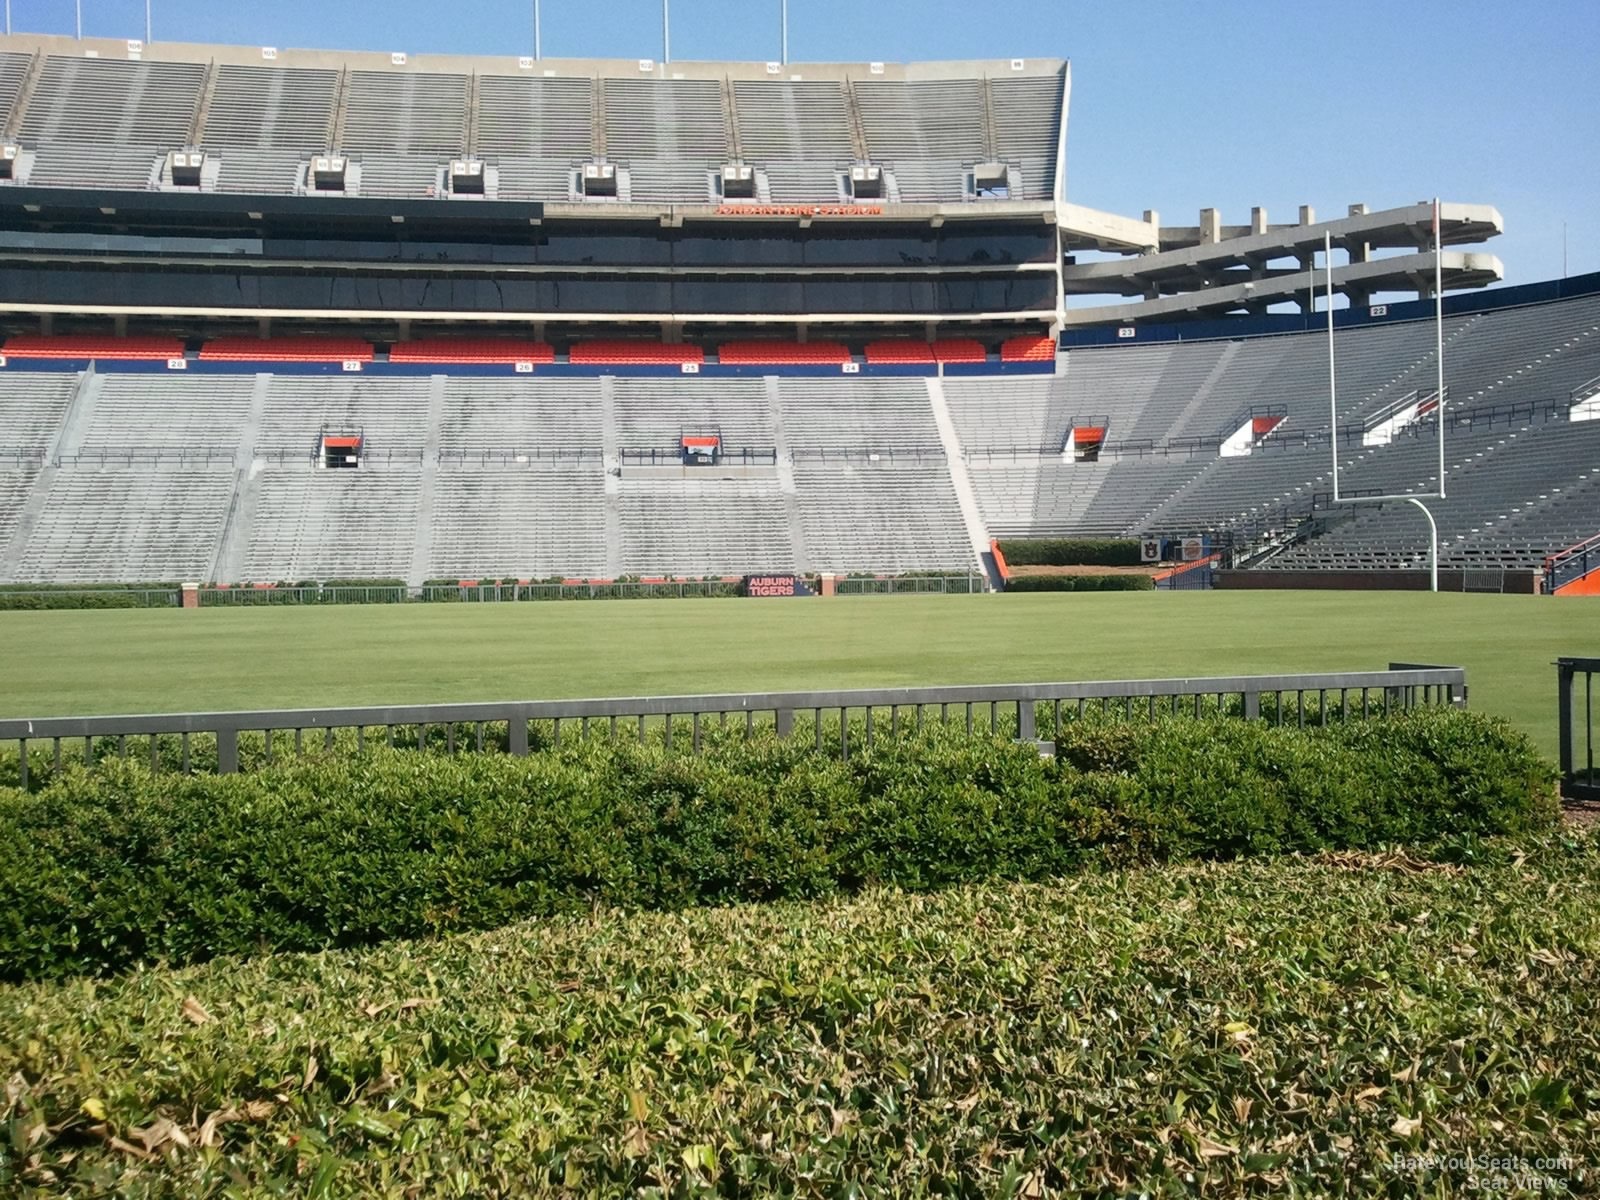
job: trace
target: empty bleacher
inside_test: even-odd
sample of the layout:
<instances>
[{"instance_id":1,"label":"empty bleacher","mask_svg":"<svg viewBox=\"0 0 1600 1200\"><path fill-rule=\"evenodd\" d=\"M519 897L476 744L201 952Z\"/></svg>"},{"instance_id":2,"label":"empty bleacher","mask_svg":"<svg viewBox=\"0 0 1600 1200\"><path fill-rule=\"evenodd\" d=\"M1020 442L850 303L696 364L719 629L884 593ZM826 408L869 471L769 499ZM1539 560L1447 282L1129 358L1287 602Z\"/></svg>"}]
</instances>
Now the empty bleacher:
<instances>
[{"instance_id":1,"label":"empty bleacher","mask_svg":"<svg viewBox=\"0 0 1600 1200\"><path fill-rule=\"evenodd\" d=\"M253 377L197 377L190 385L175 389L163 375L100 375L89 406L77 423L81 431L73 444L62 448L78 454L114 455L121 452L170 458L180 454L232 458L249 413L254 385Z\"/></svg>"},{"instance_id":2,"label":"empty bleacher","mask_svg":"<svg viewBox=\"0 0 1600 1200\"><path fill-rule=\"evenodd\" d=\"M1066 392L1070 374L1065 378L1027 377L945 380L943 387L952 418L964 447L970 452L1000 449L1046 450L1058 453L1063 447L1074 416L1100 412L1091 406L1099 397L1081 397L1081 411L1074 407L1075 400Z\"/></svg>"},{"instance_id":3,"label":"empty bleacher","mask_svg":"<svg viewBox=\"0 0 1600 1200\"><path fill-rule=\"evenodd\" d=\"M521 456L588 455L598 460L601 448L599 380L587 379L551 380L509 380L454 378L446 380L438 444L445 457L507 457Z\"/></svg>"},{"instance_id":4,"label":"empty bleacher","mask_svg":"<svg viewBox=\"0 0 1600 1200\"><path fill-rule=\"evenodd\" d=\"M780 406L788 443L797 455L809 452L833 452L848 455L943 455L943 450L926 387L922 379L818 379L782 378L779 383Z\"/></svg>"},{"instance_id":5,"label":"empty bleacher","mask_svg":"<svg viewBox=\"0 0 1600 1200\"><path fill-rule=\"evenodd\" d=\"M427 439L430 381L417 378L395 379L328 378L312 376L275 375L268 386L257 446L273 454L311 456L316 452L318 436L323 427L362 431L365 455L413 457L419 460Z\"/></svg>"},{"instance_id":6,"label":"empty bleacher","mask_svg":"<svg viewBox=\"0 0 1600 1200\"><path fill-rule=\"evenodd\" d=\"M719 362L732 365L837 365L853 360L850 351L842 344L825 341L800 343L769 340L745 340L720 344L718 351Z\"/></svg>"},{"instance_id":7,"label":"empty bleacher","mask_svg":"<svg viewBox=\"0 0 1600 1200\"><path fill-rule=\"evenodd\" d=\"M694 577L795 570L797 560L786 499L776 479L632 479L623 477L620 496L623 573L646 576L663 575Z\"/></svg>"},{"instance_id":8,"label":"empty bleacher","mask_svg":"<svg viewBox=\"0 0 1600 1200\"><path fill-rule=\"evenodd\" d=\"M185 348L182 339L162 337L115 337L81 334L77 335L19 335L7 338L0 352L7 358L30 359L91 359L164 360L184 357Z\"/></svg>"},{"instance_id":9,"label":"empty bleacher","mask_svg":"<svg viewBox=\"0 0 1600 1200\"><path fill-rule=\"evenodd\" d=\"M823 80L736 80L733 86L742 154L748 161L762 164L769 182L769 199L778 202L832 202L841 198L841 175L857 157L851 133L847 92L842 82Z\"/></svg>"},{"instance_id":10,"label":"empty bleacher","mask_svg":"<svg viewBox=\"0 0 1600 1200\"><path fill-rule=\"evenodd\" d=\"M9 52L0 52L0 129L8 128L13 109L22 91L32 59L28 54Z\"/></svg>"},{"instance_id":11,"label":"empty bleacher","mask_svg":"<svg viewBox=\"0 0 1600 1200\"><path fill-rule=\"evenodd\" d=\"M706 355L699 346L651 342L640 339L602 339L574 344L569 351L569 361L576 364L595 365L668 365L686 363L702 363Z\"/></svg>"},{"instance_id":12,"label":"empty bleacher","mask_svg":"<svg viewBox=\"0 0 1600 1200\"><path fill-rule=\"evenodd\" d=\"M834 571L889 573L936 570L964 573L972 569L972 546L968 543L948 466L941 459L915 465L860 460L797 460L794 467L800 523L811 563Z\"/></svg>"},{"instance_id":13,"label":"empty bleacher","mask_svg":"<svg viewBox=\"0 0 1600 1200\"><path fill-rule=\"evenodd\" d=\"M52 471L45 501L17 559L16 579L60 583L185 581L209 579L234 491L235 473L232 465L179 466L158 463L144 466L74 466Z\"/></svg>"},{"instance_id":14,"label":"empty bleacher","mask_svg":"<svg viewBox=\"0 0 1600 1200\"><path fill-rule=\"evenodd\" d=\"M8 371L0 380L0 463L8 456L35 458L42 455L55 437L79 383L78 376Z\"/></svg>"},{"instance_id":15,"label":"empty bleacher","mask_svg":"<svg viewBox=\"0 0 1600 1200\"><path fill-rule=\"evenodd\" d=\"M966 197L964 170L984 160L988 154L983 82L977 78L933 81L861 81L853 86L869 157L876 162L892 166L901 199L908 202L960 201Z\"/></svg>"},{"instance_id":16,"label":"empty bleacher","mask_svg":"<svg viewBox=\"0 0 1600 1200\"><path fill-rule=\"evenodd\" d=\"M0 558L2 560L20 521L23 508L35 488L41 470L38 464L10 462L0 456Z\"/></svg>"},{"instance_id":17,"label":"empty bleacher","mask_svg":"<svg viewBox=\"0 0 1600 1200\"><path fill-rule=\"evenodd\" d=\"M353 152L388 152L442 157L461 153L467 144L468 108L471 81L469 76L418 72L354 70L347 75L342 149Z\"/></svg>"},{"instance_id":18,"label":"empty bleacher","mask_svg":"<svg viewBox=\"0 0 1600 1200\"><path fill-rule=\"evenodd\" d=\"M200 63L124 60L50 54L45 61L19 130L26 143L46 145L81 139L107 146L183 147L190 135L207 72Z\"/></svg>"},{"instance_id":19,"label":"empty bleacher","mask_svg":"<svg viewBox=\"0 0 1600 1200\"><path fill-rule=\"evenodd\" d=\"M380 464L353 470L324 471L307 459L264 465L254 482L253 518L244 536L243 575L250 582L268 582L355 578L406 578L411 574L421 482L421 466Z\"/></svg>"},{"instance_id":20,"label":"empty bleacher","mask_svg":"<svg viewBox=\"0 0 1600 1200\"><path fill-rule=\"evenodd\" d=\"M431 578L458 579L500 578L537 579L553 577L604 578L607 561L604 477L599 457L587 463L534 462L486 467L446 462L439 466L427 574Z\"/></svg>"},{"instance_id":21,"label":"empty bleacher","mask_svg":"<svg viewBox=\"0 0 1600 1200\"><path fill-rule=\"evenodd\" d=\"M994 156L999 162L1016 165L1021 182L1019 199L1049 199L1053 197L1059 147L1058 135L1062 116L1063 94L1060 80L1053 77L1001 78L989 79L994 131Z\"/></svg>"},{"instance_id":22,"label":"empty bleacher","mask_svg":"<svg viewBox=\"0 0 1600 1200\"><path fill-rule=\"evenodd\" d=\"M224 150L223 161L229 167L237 161L233 151L288 151L293 161L302 154L322 152L332 148L339 72L329 69L293 69L230 64L218 65L202 143L208 149Z\"/></svg>"},{"instance_id":23,"label":"empty bleacher","mask_svg":"<svg viewBox=\"0 0 1600 1200\"><path fill-rule=\"evenodd\" d=\"M608 64L562 66L567 74L509 70L501 57L453 73L356 54L345 63L289 52L282 63L238 61L237 51L213 53L159 45L142 47L137 57L44 53L34 88L24 88L35 57L21 52L0 56L0 117L37 154L32 181L50 186L132 189L160 186L161 156L194 143L213 160L202 187L232 193L290 194L308 187L303 167L313 156L340 151L352 161L349 194L404 197L435 195L440 168L458 156L484 159L488 193L502 199L582 200L573 172L602 155L623 169L621 199L658 204L719 201L716 170L736 158L759 170L755 202L837 202L848 199L848 167L866 158L888 169L889 201L958 203L976 199L970 168L997 160L1010 176L999 197L1052 200L1063 113L1062 75L1054 62L988 78L979 64L912 69L906 78L885 78L881 65L835 67L804 76L753 75L748 64L631 74Z\"/></svg>"},{"instance_id":24,"label":"empty bleacher","mask_svg":"<svg viewBox=\"0 0 1600 1200\"><path fill-rule=\"evenodd\" d=\"M719 380L709 385L695 379L618 378L613 385L619 446L627 451L661 450L676 454L684 431L718 429L725 454L747 450L772 450L776 441L775 427L764 383L760 380Z\"/></svg>"},{"instance_id":25,"label":"empty bleacher","mask_svg":"<svg viewBox=\"0 0 1600 1200\"><path fill-rule=\"evenodd\" d=\"M370 343L355 338L311 336L256 338L231 336L215 338L204 343L198 356L203 360L261 362L338 362L345 361L366 362L374 360L375 351Z\"/></svg>"},{"instance_id":26,"label":"empty bleacher","mask_svg":"<svg viewBox=\"0 0 1600 1200\"><path fill-rule=\"evenodd\" d=\"M243 580L368 576L506 577L727 574L797 568L840 571L966 570L974 555L956 487L969 481L990 536L1187 534L1206 531L1283 539L1261 563L1270 569L1420 566L1426 547L1419 513L1401 502L1332 513L1325 338L1313 334L1070 350L1051 374L931 378L864 375L711 376L421 375L354 372L271 374L272 358L372 356L367 341L214 339L201 354L261 362L260 373L0 370L0 575L7 581L78 582L197 577L221 568ZM1451 317L1446 323L1448 500L1434 501L1444 566L1532 571L1552 551L1600 531L1600 422L1566 419L1572 390L1600 373L1600 297L1582 299ZM1350 329L1339 334L1341 485L1345 493L1437 491L1436 421L1405 427L1388 445L1364 446L1360 423L1427 382L1436 367L1430 326L1425 322ZM539 342L397 342L395 359L500 361L550 349ZM572 361L696 362L697 348L638 340L575 344ZM758 451L758 469L725 473L675 465L683 435L717 431L726 456ZM1285 428L1240 457L1219 457L1215 441L1263 406L1286 411ZM324 470L317 440L323 430L362 434L360 469ZM1074 424L1107 426L1100 460L1076 461L1066 443ZM916 339L876 344L884 356L924 362L939 349ZM70 334L33 343L48 353L84 353ZM1314 537L1295 527L1314 513Z\"/></svg>"},{"instance_id":27,"label":"empty bleacher","mask_svg":"<svg viewBox=\"0 0 1600 1200\"><path fill-rule=\"evenodd\" d=\"M389 361L446 364L495 363L552 363L555 357L553 348L546 343L505 338L493 339L429 339L400 342L390 346Z\"/></svg>"}]
</instances>

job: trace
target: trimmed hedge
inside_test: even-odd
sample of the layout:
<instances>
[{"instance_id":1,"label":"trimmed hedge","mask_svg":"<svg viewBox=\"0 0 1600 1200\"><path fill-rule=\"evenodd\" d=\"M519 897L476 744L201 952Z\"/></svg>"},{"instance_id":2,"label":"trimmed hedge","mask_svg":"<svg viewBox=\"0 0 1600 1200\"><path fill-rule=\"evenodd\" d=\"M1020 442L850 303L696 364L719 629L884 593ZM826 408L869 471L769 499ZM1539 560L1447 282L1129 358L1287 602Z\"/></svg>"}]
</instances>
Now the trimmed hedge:
<instances>
[{"instance_id":1,"label":"trimmed hedge","mask_svg":"<svg viewBox=\"0 0 1600 1200\"><path fill-rule=\"evenodd\" d=\"M168 604L176 606L180 599L180 584L155 582L120 584L0 584L0 611L24 611L163 607ZM169 600L152 602L152 598L136 594L143 592L169 592Z\"/></svg>"},{"instance_id":2,"label":"trimmed hedge","mask_svg":"<svg viewBox=\"0 0 1600 1200\"><path fill-rule=\"evenodd\" d=\"M1090 565L1109 566L1142 566L1141 543L1134 539L1025 539L1027 540L1001 540L998 545L1010 566L1048 565L1052 566Z\"/></svg>"},{"instance_id":3,"label":"trimmed hedge","mask_svg":"<svg viewBox=\"0 0 1600 1200\"><path fill-rule=\"evenodd\" d=\"M823 895L881 884L918 890L989 878L1040 880L1088 865L1332 849L1546 828L1556 817L1553 774L1524 736L1500 720L1443 709L1314 730L1171 717L1152 722L1081 721L1063 731L1058 760L1042 760L1031 746L936 727L886 740L844 762L802 740L711 730L704 756L599 741L518 759L496 755L422 755L378 749L362 757L312 758L232 777L159 775L120 759L66 772L38 793L0 791L0 979L109 971L160 958L180 963L265 950L309 950L478 928L600 904L654 909Z\"/></svg>"},{"instance_id":4,"label":"trimmed hedge","mask_svg":"<svg viewBox=\"0 0 1600 1200\"><path fill-rule=\"evenodd\" d=\"M1005 591L1010 592L1081 592L1148 591L1156 590L1154 581L1149 575L1048 575L1014 576L1007 581Z\"/></svg>"}]
</instances>

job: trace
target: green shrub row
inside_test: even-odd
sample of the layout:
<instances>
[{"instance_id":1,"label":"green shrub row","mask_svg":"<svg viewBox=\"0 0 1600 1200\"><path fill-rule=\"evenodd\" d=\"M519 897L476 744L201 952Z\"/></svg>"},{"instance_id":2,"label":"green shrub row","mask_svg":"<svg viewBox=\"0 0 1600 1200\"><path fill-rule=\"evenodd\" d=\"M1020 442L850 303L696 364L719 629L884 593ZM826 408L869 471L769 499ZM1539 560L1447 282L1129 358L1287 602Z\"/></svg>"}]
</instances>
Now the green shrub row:
<instances>
[{"instance_id":1,"label":"green shrub row","mask_svg":"<svg viewBox=\"0 0 1600 1200\"><path fill-rule=\"evenodd\" d=\"M1074 1197L1593 1196L1600 1188L1594 1089L1599 1073L1600 840L1573 831L1490 842L1467 835L1420 854L1353 854L1079 875L1059 886L971 885L927 894L881 891L838 902L649 913L601 911L482 934L315 955L267 955L101 980L55 980L0 990L0 1050L9 1138L0 1138L0 1193L17 1197L874 1197Z\"/></svg>"},{"instance_id":2,"label":"green shrub row","mask_svg":"<svg viewBox=\"0 0 1600 1200\"><path fill-rule=\"evenodd\" d=\"M0 584L0 611L27 611L81 609L111 609L176 606L179 602L179 584L153 582L122 584ZM165 593L165 595L147 595L139 593Z\"/></svg>"},{"instance_id":3,"label":"green shrub row","mask_svg":"<svg viewBox=\"0 0 1600 1200\"><path fill-rule=\"evenodd\" d=\"M1448 709L1311 730L1171 717L1151 722L1079 721L1064 729L1055 761L997 736L933 727L857 748L850 760L812 750L809 739L717 731L700 757L627 743L587 742L518 759L495 754L423 755L379 749L362 756L305 759L231 777L159 775L120 759L62 773L40 792L0 791L0 977L9 979L112 970L155 959L186 962L265 949L306 950L492 926L595 904L658 908L822 895L879 884L919 890L985 878L1040 879L1090 865L1344 848L1541 828L1555 818L1552 775L1525 737L1498 720Z\"/></svg>"},{"instance_id":4,"label":"green shrub row","mask_svg":"<svg viewBox=\"0 0 1600 1200\"><path fill-rule=\"evenodd\" d=\"M1007 592L1094 592L1117 591L1155 591L1155 583L1149 575L1135 574L1131 575L1042 575L1014 576L1006 582Z\"/></svg>"},{"instance_id":5,"label":"green shrub row","mask_svg":"<svg viewBox=\"0 0 1600 1200\"><path fill-rule=\"evenodd\" d=\"M1133 539L1024 539L999 541L999 547L1009 566L1047 565L1054 566L1087 565L1112 566L1139 566L1142 562L1140 541Z\"/></svg>"},{"instance_id":6,"label":"green shrub row","mask_svg":"<svg viewBox=\"0 0 1600 1200\"><path fill-rule=\"evenodd\" d=\"M0 611L20 611L125 609L174 606L179 602L179 592L173 591L168 600L142 596L128 592L110 591L95 591L80 593L14 593L0 592Z\"/></svg>"}]
</instances>

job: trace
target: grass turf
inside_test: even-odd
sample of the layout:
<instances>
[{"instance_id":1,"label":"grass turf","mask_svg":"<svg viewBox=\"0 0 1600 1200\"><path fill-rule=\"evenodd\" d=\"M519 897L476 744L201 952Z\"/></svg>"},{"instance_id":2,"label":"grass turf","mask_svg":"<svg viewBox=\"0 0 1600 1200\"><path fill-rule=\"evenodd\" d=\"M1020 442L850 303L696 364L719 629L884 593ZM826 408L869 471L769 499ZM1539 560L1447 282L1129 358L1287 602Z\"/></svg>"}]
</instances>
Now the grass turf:
<instances>
[{"instance_id":1,"label":"grass turf","mask_svg":"<svg viewBox=\"0 0 1600 1200\"><path fill-rule=\"evenodd\" d=\"M694 600L243 609L0 613L0 637L11 650L0 670L0 715L14 716L411 703L762 690L1381 669L1392 660L1466 666L1473 707L1507 717L1555 753L1554 657L1600 653L1600 599L1463 595L1459 594L1221 593L844 598L806 603Z\"/></svg>"},{"instance_id":2,"label":"grass turf","mask_svg":"<svg viewBox=\"0 0 1600 1200\"><path fill-rule=\"evenodd\" d=\"M1569 833L1510 845L1462 843L1466 868L1395 856L1348 855L1088 874L1049 885L963 887L924 897L882 891L847 900L633 915L603 910L476 935L309 956L279 955L119 977L0 988L0 1076L6 1077L0 1187L6 1194L498 1196L883 1195L1302 1195L1593 1194L1600 1062L1600 845Z\"/></svg>"}]
</instances>

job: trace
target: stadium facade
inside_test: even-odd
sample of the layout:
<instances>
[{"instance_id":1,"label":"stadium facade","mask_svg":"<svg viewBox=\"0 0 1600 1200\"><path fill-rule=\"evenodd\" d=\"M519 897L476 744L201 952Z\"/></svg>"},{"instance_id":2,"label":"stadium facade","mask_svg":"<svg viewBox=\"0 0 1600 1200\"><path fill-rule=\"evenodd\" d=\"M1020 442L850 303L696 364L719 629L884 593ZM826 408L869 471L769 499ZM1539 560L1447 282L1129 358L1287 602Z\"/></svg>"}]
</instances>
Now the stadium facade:
<instances>
[{"instance_id":1,"label":"stadium facade","mask_svg":"<svg viewBox=\"0 0 1600 1200\"><path fill-rule=\"evenodd\" d=\"M1065 199L1070 65L1057 59L925 64L731 64L414 57L13 36L0 46L0 582L253 579L719 575L761 571L970 570L997 534L1201 534L1270 565L1409 566L1418 544L1374 514L1329 513L1320 483L1335 452L1381 487L1414 488L1423 441L1438 434L1430 305L1388 301L1389 294L1471 290L1502 279L1500 261L1475 247L1503 228L1492 206L1455 203L1427 203L1273 225L1261 209L1237 227L1207 209L1191 227L1094 211ZM1443 513L1449 550L1463 563L1528 573L1571 534L1600 532L1588 412L1600 361L1595 281L1448 299L1446 427L1467 471L1496 484ZM1330 421L1310 313L1325 282L1346 296L1342 411Z\"/></svg>"}]
</instances>

